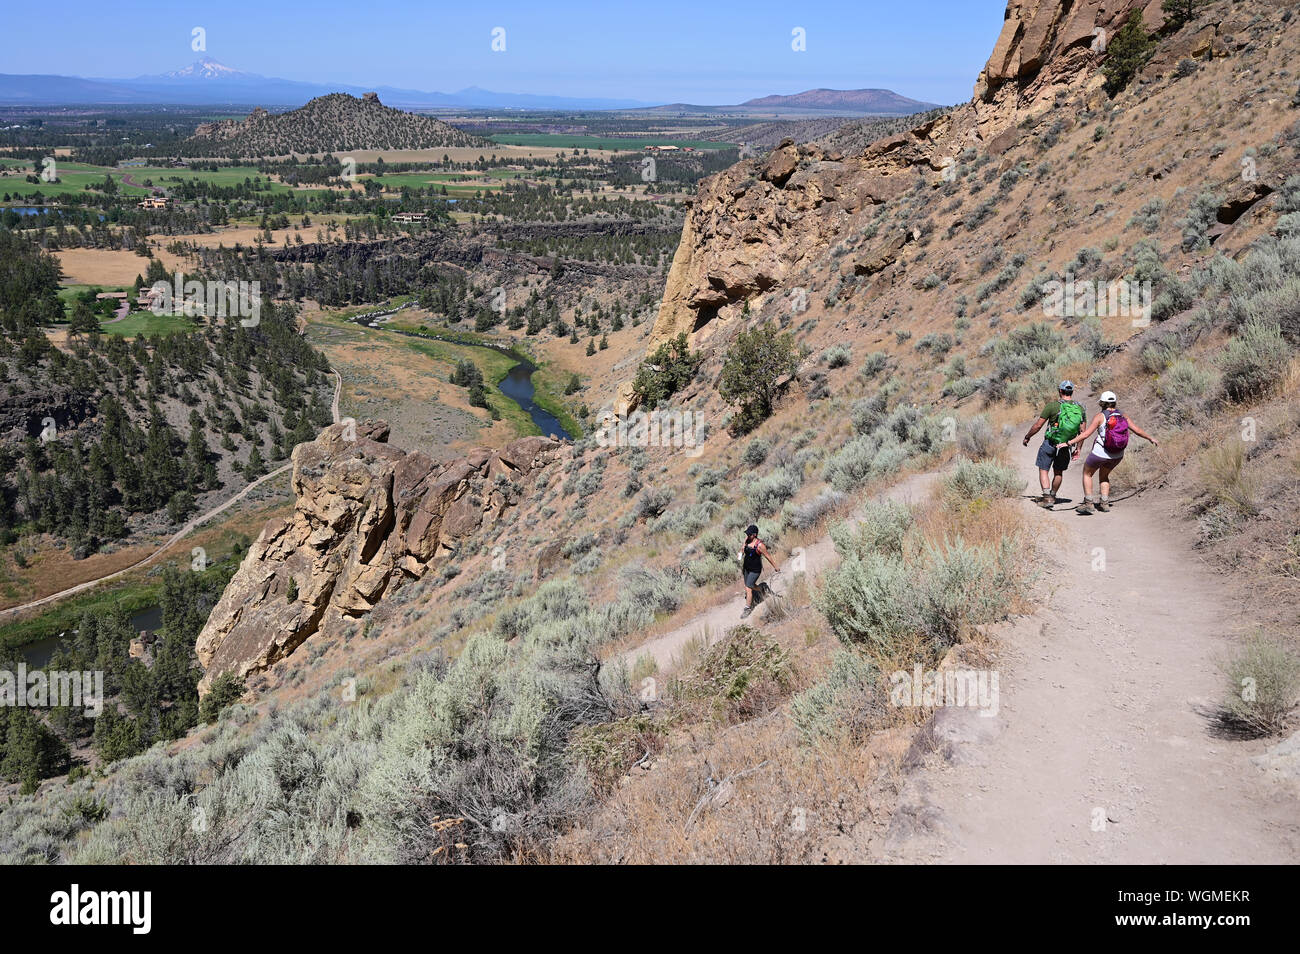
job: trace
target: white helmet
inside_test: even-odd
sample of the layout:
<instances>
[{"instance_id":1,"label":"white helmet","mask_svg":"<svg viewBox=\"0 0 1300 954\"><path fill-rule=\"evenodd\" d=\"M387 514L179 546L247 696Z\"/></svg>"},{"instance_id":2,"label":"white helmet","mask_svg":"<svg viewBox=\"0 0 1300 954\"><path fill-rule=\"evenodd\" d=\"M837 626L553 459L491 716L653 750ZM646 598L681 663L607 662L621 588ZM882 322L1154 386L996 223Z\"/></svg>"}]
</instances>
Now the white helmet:
<instances>
[{"instance_id":1,"label":"white helmet","mask_svg":"<svg viewBox=\"0 0 1300 954\"><path fill-rule=\"evenodd\" d=\"M1100 396L1099 403L1104 404L1113 403L1117 403L1117 397L1113 391L1105 391Z\"/></svg>"}]
</instances>

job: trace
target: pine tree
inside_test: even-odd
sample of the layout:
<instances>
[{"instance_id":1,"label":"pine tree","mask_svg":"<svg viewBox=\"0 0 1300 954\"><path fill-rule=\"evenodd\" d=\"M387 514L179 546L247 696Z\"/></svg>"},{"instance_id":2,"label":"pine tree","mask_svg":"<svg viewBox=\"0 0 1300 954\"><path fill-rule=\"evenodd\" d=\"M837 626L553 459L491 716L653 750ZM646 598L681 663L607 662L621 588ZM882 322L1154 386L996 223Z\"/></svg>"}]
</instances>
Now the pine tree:
<instances>
[{"instance_id":1,"label":"pine tree","mask_svg":"<svg viewBox=\"0 0 1300 954\"><path fill-rule=\"evenodd\" d=\"M247 480L252 481L262 476L266 473L266 467L259 448L255 444L251 451L247 462L244 467L244 474Z\"/></svg>"},{"instance_id":2,"label":"pine tree","mask_svg":"<svg viewBox=\"0 0 1300 954\"><path fill-rule=\"evenodd\" d=\"M1156 44L1144 29L1142 10L1134 10L1125 24L1109 43L1106 60L1101 69L1106 78L1105 89L1112 98L1126 87L1146 63L1152 54Z\"/></svg>"}]
</instances>

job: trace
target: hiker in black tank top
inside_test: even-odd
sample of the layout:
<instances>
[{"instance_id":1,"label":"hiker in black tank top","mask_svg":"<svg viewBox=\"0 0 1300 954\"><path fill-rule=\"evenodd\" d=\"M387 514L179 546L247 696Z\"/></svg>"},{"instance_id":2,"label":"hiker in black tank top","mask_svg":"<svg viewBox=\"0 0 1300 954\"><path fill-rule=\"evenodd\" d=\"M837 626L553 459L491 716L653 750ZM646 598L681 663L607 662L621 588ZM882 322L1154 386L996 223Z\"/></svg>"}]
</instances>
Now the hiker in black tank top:
<instances>
[{"instance_id":1,"label":"hiker in black tank top","mask_svg":"<svg viewBox=\"0 0 1300 954\"><path fill-rule=\"evenodd\" d=\"M751 524L746 531L746 540L740 556L746 594L746 606L742 613L741 619L748 617L753 610L754 592L762 571L762 562L765 557L776 573L781 569L772 559L765 545L758 537L758 527Z\"/></svg>"}]
</instances>

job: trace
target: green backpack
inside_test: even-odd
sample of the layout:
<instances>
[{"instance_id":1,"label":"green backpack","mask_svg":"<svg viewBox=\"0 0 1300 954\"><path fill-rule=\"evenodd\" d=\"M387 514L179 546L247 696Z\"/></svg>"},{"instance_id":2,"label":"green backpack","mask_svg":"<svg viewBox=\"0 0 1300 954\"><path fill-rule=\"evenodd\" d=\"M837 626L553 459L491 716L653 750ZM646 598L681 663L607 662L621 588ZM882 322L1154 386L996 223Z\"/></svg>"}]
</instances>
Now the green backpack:
<instances>
[{"instance_id":1,"label":"green backpack","mask_svg":"<svg viewBox=\"0 0 1300 954\"><path fill-rule=\"evenodd\" d=\"M1070 401L1061 401L1059 405L1058 417L1054 425L1049 427L1046 436L1053 445L1068 442L1078 435L1082 431L1084 420L1084 408L1076 402Z\"/></svg>"}]
</instances>

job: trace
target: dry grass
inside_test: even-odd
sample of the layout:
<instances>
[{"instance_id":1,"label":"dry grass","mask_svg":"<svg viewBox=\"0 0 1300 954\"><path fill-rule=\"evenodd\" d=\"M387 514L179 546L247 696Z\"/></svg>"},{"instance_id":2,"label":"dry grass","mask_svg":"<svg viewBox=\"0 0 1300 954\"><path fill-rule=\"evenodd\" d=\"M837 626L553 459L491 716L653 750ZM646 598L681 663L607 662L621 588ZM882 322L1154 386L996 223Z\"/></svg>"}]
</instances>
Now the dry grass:
<instances>
[{"instance_id":1,"label":"dry grass","mask_svg":"<svg viewBox=\"0 0 1300 954\"><path fill-rule=\"evenodd\" d=\"M148 260L131 251L121 250L75 248L54 252L62 265L65 283L107 286L121 286L133 284L137 276L143 276L148 266ZM175 257L162 252L164 264L171 268L176 267Z\"/></svg>"},{"instance_id":2,"label":"dry grass","mask_svg":"<svg viewBox=\"0 0 1300 954\"><path fill-rule=\"evenodd\" d=\"M924 709L888 707L877 715L863 738L841 734L807 745L789 718L789 699L825 674L838 644L825 638L823 619L800 599L790 599L792 610L784 621L765 620L763 633L744 627L710 648L700 639L687 649L656 717L661 725L672 726L658 756L641 758L615 783L603 782L610 795L593 815L563 836L539 860L576 863L814 863L870 860L872 845L885 828L903 779L903 762L927 713ZM1016 500L995 500L954 507L937 495L915 508L914 543L962 538L970 545L989 546L1025 538L1024 516ZM938 665L989 665L997 648L991 637L974 629ZM918 633L913 641L900 640L889 657L874 660L882 672L909 669L920 658L930 663L926 642ZM761 669L760 678L746 682L744 674ZM789 672L785 678L772 678L773 669Z\"/></svg>"},{"instance_id":3,"label":"dry grass","mask_svg":"<svg viewBox=\"0 0 1300 954\"><path fill-rule=\"evenodd\" d=\"M1200 458L1200 477L1205 490L1216 502L1229 505L1243 515L1252 515L1257 512L1260 484L1258 476L1247 469L1245 445L1240 442L1226 442L1210 447Z\"/></svg>"},{"instance_id":4,"label":"dry grass","mask_svg":"<svg viewBox=\"0 0 1300 954\"><path fill-rule=\"evenodd\" d=\"M864 835L886 819L910 740L902 734L881 733L870 744L813 750L800 746L791 727L778 713L705 739L692 732L676 733L669 754L635 771L593 819L559 839L547 860L568 863L695 863L750 864L819 863L845 831Z\"/></svg>"}]
</instances>

